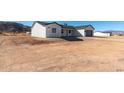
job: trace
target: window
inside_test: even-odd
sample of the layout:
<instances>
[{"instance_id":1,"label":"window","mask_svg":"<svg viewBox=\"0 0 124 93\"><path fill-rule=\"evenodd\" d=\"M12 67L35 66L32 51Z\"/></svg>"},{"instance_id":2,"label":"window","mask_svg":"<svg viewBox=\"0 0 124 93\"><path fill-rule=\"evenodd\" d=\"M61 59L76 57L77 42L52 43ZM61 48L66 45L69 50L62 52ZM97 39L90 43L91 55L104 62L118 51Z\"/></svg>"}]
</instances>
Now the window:
<instances>
[{"instance_id":1,"label":"window","mask_svg":"<svg viewBox=\"0 0 124 93\"><path fill-rule=\"evenodd\" d=\"M69 30L69 33L71 33L71 30Z\"/></svg>"},{"instance_id":2,"label":"window","mask_svg":"<svg viewBox=\"0 0 124 93\"><path fill-rule=\"evenodd\" d=\"M61 33L63 34L64 33L62 28Z\"/></svg>"},{"instance_id":3,"label":"window","mask_svg":"<svg viewBox=\"0 0 124 93\"><path fill-rule=\"evenodd\" d=\"M52 28L52 33L56 33L56 28Z\"/></svg>"}]
</instances>

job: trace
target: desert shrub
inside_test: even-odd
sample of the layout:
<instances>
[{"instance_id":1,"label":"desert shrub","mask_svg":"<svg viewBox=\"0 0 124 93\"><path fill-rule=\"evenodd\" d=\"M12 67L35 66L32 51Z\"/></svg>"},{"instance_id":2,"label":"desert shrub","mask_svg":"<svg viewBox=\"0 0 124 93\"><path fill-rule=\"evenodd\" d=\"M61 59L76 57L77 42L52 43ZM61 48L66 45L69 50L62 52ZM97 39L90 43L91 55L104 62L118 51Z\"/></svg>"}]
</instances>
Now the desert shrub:
<instances>
[{"instance_id":1,"label":"desert shrub","mask_svg":"<svg viewBox=\"0 0 124 93\"><path fill-rule=\"evenodd\" d=\"M1 35L8 36L26 36L26 33L24 32L10 32L2 31L4 32L0 32Z\"/></svg>"},{"instance_id":2,"label":"desert shrub","mask_svg":"<svg viewBox=\"0 0 124 93\"><path fill-rule=\"evenodd\" d=\"M119 34L119 36L124 36L123 34Z\"/></svg>"}]
</instances>

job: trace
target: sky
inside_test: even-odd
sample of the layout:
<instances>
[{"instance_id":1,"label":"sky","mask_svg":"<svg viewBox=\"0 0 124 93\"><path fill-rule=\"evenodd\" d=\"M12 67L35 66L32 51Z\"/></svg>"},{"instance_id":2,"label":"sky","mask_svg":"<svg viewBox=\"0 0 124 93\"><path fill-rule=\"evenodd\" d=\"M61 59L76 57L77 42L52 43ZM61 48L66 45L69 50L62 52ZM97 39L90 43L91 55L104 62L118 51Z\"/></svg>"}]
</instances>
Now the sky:
<instances>
[{"instance_id":1,"label":"sky","mask_svg":"<svg viewBox=\"0 0 124 93\"><path fill-rule=\"evenodd\" d=\"M95 26L95 31L100 31L111 30L115 30L124 31L124 21L54 21L55 22L57 22L61 24L67 23L66 24L74 26L85 25L89 25L89 24L93 26L94 28ZM25 25L31 26L33 22L31 21L18 21L16 22L21 23ZM47 21L49 22L53 22L53 21Z\"/></svg>"}]
</instances>

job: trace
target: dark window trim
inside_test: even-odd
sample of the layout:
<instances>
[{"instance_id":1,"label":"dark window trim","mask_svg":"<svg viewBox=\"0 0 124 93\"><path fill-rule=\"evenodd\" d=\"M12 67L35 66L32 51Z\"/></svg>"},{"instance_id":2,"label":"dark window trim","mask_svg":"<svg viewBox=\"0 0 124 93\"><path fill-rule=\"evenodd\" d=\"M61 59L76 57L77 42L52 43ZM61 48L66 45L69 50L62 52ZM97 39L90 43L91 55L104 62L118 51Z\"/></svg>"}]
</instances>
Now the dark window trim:
<instances>
[{"instance_id":1,"label":"dark window trim","mask_svg":"<svg viewBox=\"0 0 124 93\"><path fill-rule=\"evenodd\" d=\"M58 28L52 28L52 33L56 33L57 29Z\"/></svg>"}]
</instances>

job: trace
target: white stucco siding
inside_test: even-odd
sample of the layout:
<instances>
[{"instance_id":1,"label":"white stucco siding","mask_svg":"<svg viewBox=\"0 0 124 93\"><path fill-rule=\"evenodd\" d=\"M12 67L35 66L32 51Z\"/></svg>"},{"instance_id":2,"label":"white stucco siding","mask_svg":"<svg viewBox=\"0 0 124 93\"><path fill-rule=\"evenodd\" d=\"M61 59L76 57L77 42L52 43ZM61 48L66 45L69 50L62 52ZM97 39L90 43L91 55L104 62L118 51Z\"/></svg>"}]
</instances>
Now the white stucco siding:
<instances>
[{"instance_id":1,"label":"white stucco siding","mask_svg":"<svg viewBox=\"0 0 124 93\"><path fill-rule=\"evenodd\" d=\"M61 26L60 26L56 24L49 24L51 25L47 25L46 28L46 37L61 37L61 28L62 30ZM54 33L52 32L52 28L56 28L56 33Z\"/></svg>"},{"instance_id":2,"label":"white stucco siding","mask_svg":"<svg viewBox=\"0 0 124 93\"><path fill-rule=\"evenodd\" d=\"M105 37L109 37L110 35L110 33L104 33L100 32L96 32L95 31L94 36Z\"/></svg>"},{"instance_id":3,"label":"white stucco siding","mask_svg":"<svg viewBox=\"0 0 124 93\"><path fill-rule=\"evenodd\" d=\"M46 27L43 26L38 23L35 23L31 30L31 36L35 37L39 37L46 38Z\"/></svg>"},{"instance_id":4,"label":"white stucco siding","mask_svg":"<svg viewBox=\"0 0 124 93\"><path fill-rule=\"evenodd\" d=\"M74 34L74 36L80 37L85 36L85 30L83 29L78 29L80 30L76 30Z\"/></svg>"}]
</instances>

